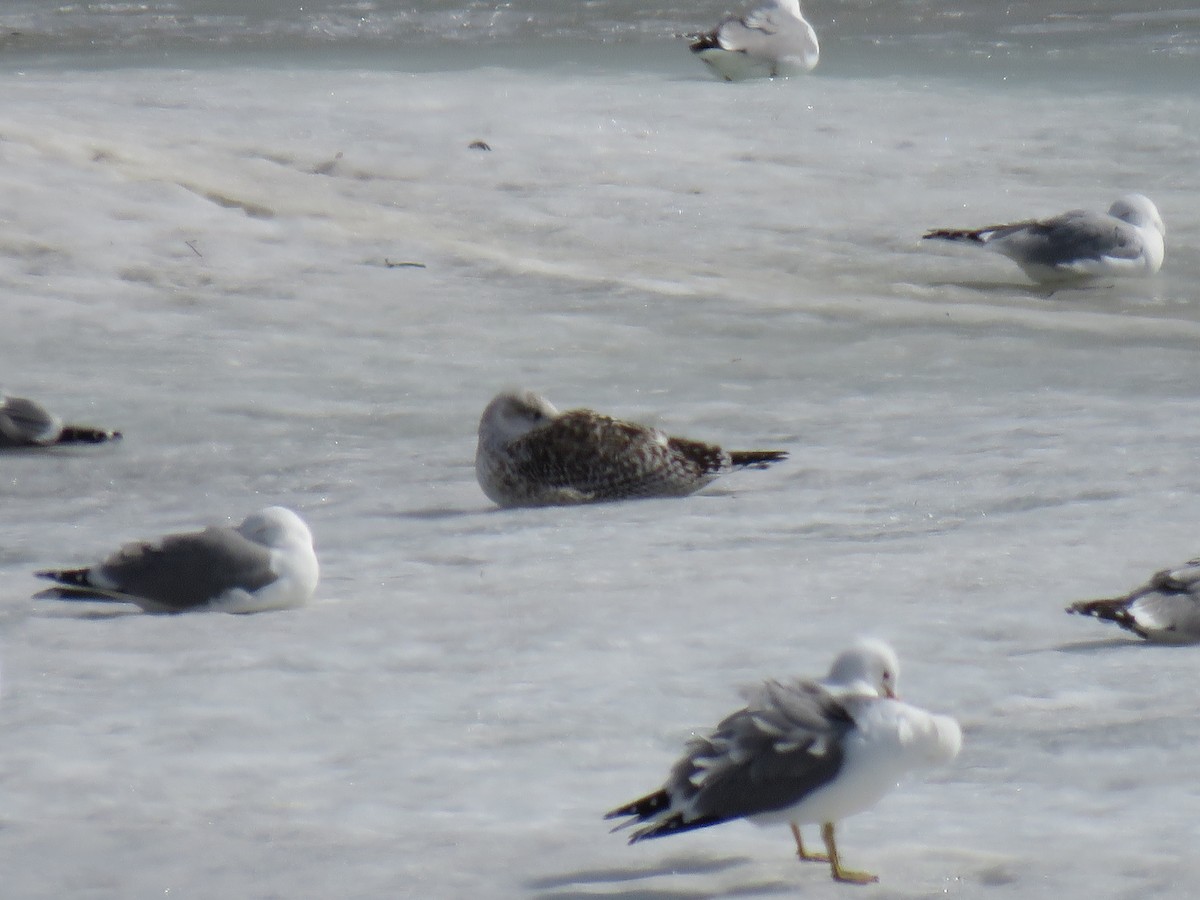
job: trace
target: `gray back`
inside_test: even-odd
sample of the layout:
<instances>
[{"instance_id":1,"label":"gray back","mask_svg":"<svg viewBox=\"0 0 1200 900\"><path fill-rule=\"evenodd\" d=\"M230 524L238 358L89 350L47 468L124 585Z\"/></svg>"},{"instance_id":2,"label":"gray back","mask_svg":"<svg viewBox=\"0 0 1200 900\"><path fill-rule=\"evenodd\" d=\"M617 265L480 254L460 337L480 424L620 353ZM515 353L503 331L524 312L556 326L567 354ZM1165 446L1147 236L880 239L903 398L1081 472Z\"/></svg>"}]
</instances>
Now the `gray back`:
<instances>
[{"instance_id":1,"label":"gray back","mask_svg":"<svg viewBox=\"0 0 1200 900\"><path fill-rule=\"evenodd\" d=\"M1096 260L1106 257L1135 259L1143 252L1143 241L1134 227L1110 216L1076 210L1043 221L1021 223L996 229L992 240L1005 239L1006 254L1024 264L1051 267L1061 266L1080 260Z\"/></svg>"},{"instance_id":2,"label":"gray back","mask_svg":"<svg viewBox=\"0 0 1200 900\"><path fill-rule=\"evenodd\" d=\"M244 537L234 529L211 527L203 531L169 536L157 543L129 543L106 559L99 567L103 575L118 585L121 591L151 601L160 611L179 611L203 605L226 591L237 588L253 591L277 580L270 566L270 551Z\"/></svg>"},{"instance_id":3,"label":"gray back","mask_svg":"<svg viewBox=\"0 0 1200 900\"><path fill-rule=\"evenodd\" d=\"M813 682L782 683L769 680L756 691L748 706L724 719L710 736L690 741L687 756L674 766L665 788L674 798L690 803L689 818L703 818L714 822L786 809L835 778L844 761L842 739L854 724L845 708L824 688Z\"/></svg>"},{"instance_id":4,"label":"gray back","mask_svg":"<svg viewBox=\"0 0 1200 900\"><path fill-rule=\"evenodd\" d=\"M0 447L16 447L36 445L53 442L60 430L61 424L58 419L34 401L26 399L0 395Z\"/></svg>"}]
</instances>

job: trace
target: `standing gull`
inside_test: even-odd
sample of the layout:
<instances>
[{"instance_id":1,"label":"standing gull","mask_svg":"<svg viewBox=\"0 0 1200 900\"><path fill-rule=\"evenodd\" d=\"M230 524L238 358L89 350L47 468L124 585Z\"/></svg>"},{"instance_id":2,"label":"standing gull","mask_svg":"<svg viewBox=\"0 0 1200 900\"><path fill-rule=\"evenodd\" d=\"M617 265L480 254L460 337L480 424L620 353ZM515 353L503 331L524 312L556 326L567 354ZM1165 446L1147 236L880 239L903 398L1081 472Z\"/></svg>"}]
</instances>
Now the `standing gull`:
<instances>
[{"instance_id":1,"label":"standing gull","mask_svg":"<svg viewBox=\"0 0 1200 900\"><path fill-rule=\"evenodd\" d=\"M307 602L314 593L320 572L310 529L295 512L274 505L251 515L236 527L210 527L202 531L168 535L155 543L143 542L128 543L96 565L82 569L40 571L36 575L59 583L37 595L41 599L90 600L133 603L150 613L177 613L196 610L249 613L294 607Z\"/></svg>"},{"instance_id":2,"label":"standing gull","mask_svg":"<svg viewBox=\"0 0 1200 900\"><path fill-rule=\"evenodd\" d=\"M1078 280L1111 276L1149 276L1160 270L1164 259L1165 226L1154 203L1141 194L1129 194L1114 202L1106 214L1074 210L1043 220L1031 220L970 230L954 229L935 229L927 232L923 238L976 244L1012 259L1032 279L1039 282Z\"/></svg>"},{"instance_id":3,"label":"standing gull","mask_svg":"<svg viewBox=\"0 0 1200 900\"><path fill-rule=\"evenodd\" d=\"M84 443L100 443L121 438L119 432L82 425L67 425L36 402L28 399L9 396L0 393L0 449L49 446Z\"/></svg>"},{"instance_id":4,"label":"standing gull","mask_svg":"<svg viewBox=\"0 0 1200 900\"><path fill-rule=\"evenodd\" d=\"M837 821L873 806L908 771L953 761L961 746L961 730L954 719L925 712L895 699L899 662L887 643L862 639L836 658L827 677L820 681L767 681L747 694L747 706L723 719L709 736L692 738L662 789L609 812L605 818L633 817L618 828L636 825L630 843L745 818L759 825L789 823L800 860L829 862L834 880L857 883L877 882L875 875L843 868L833 832ZM809 853L803 845L799 825L819 822L827 854Z\"/></svg>"},{"instance_id":5,"label":"standing gull","mask_svg":"<svg viewBox=\"0 0 1200 900\"><path fill-rule=\"evenodd\" d=\"M741 18L734 17L725 20L710 32L693 36L689 48L716 74L728 82L758 76L788 76L806 73L816 67L819 57L819 44L814 30L802 15L799 0L771 0Z\"/></svg>"},{"instance_id":6,"label":"standing gull","mask_svg":"<svg viewBox=\"0 0 1200 900\"><path fill-rule=\"evenodd\" d=\"M584 408L560 413L547 399L531 391L502 392L491 401L480 420L476 458L476 476L485 494L501 507L563 505L637 498L686 496L706 486L717 477L736 468L762 468L787 456L786 451L725 451L718 446L671 436L648 426L617 420Z\"/></svg>"},{"instance_id":7,"label":"standing gull","mask_svg":"<svg viewBox=\"0 0 1200 900\"><path fill-rule=\"evenodd\" d=\"M1192 559L1179 568L1161 570L1154 574L1146 584L1121 597L1078 602L1067 608L1067 612L1090 616L1114 622L1120 626L1149 641L1163 643L1187 643L1200 642L1200 559Z\"/></svg>"}]
</instances>

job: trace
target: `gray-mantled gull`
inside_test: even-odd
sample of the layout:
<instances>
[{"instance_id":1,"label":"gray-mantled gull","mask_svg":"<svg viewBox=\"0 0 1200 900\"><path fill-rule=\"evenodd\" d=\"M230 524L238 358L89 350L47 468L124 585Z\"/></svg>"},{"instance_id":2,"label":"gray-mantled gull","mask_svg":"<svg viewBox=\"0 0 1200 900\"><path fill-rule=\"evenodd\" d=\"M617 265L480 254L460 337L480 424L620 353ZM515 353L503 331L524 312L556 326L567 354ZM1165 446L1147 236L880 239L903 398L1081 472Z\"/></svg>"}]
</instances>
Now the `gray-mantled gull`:
<instances>
[{"instance_id":1,"label":"gray-mantled gull","mask_svg":"<svg viewBox=\"0 0 1200 900\"><path fill-rule=\"evenodd\" d=\"M0 393L0 449L39 447L84 443L100 443L121 438L119 432L82 425L67 425L36 402L28 399L9 396Z\"/></svg>"},{"instance_id":2,"label":"gray-mantled gull","mask_svg":"<svg viewBox=\"0 0 1200 900\"><path fill-rule=\"evenodd\" d=\"M640 498L686 496L704 487L720 475L737 468L762 468L787 456L786 451L726 451L714 445L667 435L654 428L614 419L584 408L560 413L547 399L529 390L499 393L486 408L480 420L476 458L476 477L485 494L501 507L563 505Z\"/></svg>"},{"instance_id":3,"label":"gray-mantled gull","mask_svg":"<svg viewBox=\"0 0 1200 900\"><path fill-rule=\"evenodd\" d=\"M1149 276L1160 270L1165 256L1165 226L1154 203L1141 194L1129 194L1114 202L1106 214L1074 210L1043 220L1032 220L973 229L935 229L925 233L924 238L973 243L1012 259L1034 281L1045 282L1115 276Z\"/></svg>"},{"instance_id":4,"label":"gray-mantled gull","mask_svg":"<svg viewBox=\"0 0 1200 900\"><path fill-rule=\"evenodd\" d=\"M1192 559L1179 568L1161 570L1154 574L1146 584L1121 597L1078 602L1067 608L1067 612L1090 616L1114 622L1146 640L1161 643L1200 643L1200 559Z\"/></svg>"},{"instance_id":5,"label":"gray-mantled gull","mask_svg":"<svg viewBox=\"0 0 1200 900\"><path fill-rule=\"evenodd\" d=\"M718 76L728 81L765 76L773 77L803 74L812 70L818 64L819 48L817 36L811 25L804 19L798 0L770 0L743 17L726 19L710 32L691 36L689 48Z\"/></svg>"},{"instance_id":6,"label":"gray-mantled gull","mask_svg":"<svg viewBox=\"0 0 1200 900\"><path fill-rule=\"evenodd\" d=\"M237 527L209 527L202 531L169 535L154 543L138 542L127 544L101 562L86 569L38 571L36 575L59 583L35 596L42 599L93 600L133 603L150 613L177 613L196 610L249 613L294 607L309 601L320 577L310 529L295 512L274 505L249 516Z\"/></svg>"},{"instance_id":7,"label":"gray-mantled gull","mask_svg":"<svg viewBox=\"0 0 1200 900\"><path fill-rule=\"evenodd\" d=\"M747 694L748 706L724 718L708 736L692 738L662 789L609 812L605 818L633 817L617 828L639 825L629 842L666 836L742 818L758 824L790 824L800 860L829 861L834 880L861 883L877 881L876 876L843 868L835 841L835 823L872 806L909 771L953 761L961 746L961 731L955 719L925 712L895 699L899 662L889 645L875 640L861 640L837 657L827 677L820 681L768 681ZM799 825L819 822L827 855L810 853L803 846Z\"/></svg>"}]
</instances>

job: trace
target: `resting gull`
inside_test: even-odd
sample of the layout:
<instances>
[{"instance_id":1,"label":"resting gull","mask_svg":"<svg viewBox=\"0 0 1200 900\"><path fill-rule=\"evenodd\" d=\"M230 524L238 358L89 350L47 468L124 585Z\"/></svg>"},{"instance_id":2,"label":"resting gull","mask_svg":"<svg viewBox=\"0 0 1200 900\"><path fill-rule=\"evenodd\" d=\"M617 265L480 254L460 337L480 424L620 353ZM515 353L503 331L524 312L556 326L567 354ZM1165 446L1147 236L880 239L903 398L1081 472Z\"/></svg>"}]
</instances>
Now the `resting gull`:
<instances>
[{"instance_id":1,"label":"resting gull","mask_svg":"<svg viewBox=\"0 0 1200 900\"><path fill-rule=\"evenodd\" d=\"M480 420L476 458L476 476L485 494L501 507L563 505L640 498L686 496L704 487L720 475L737 468L761 468L787 457L786 451L726 451L718 446L668 435L651 427L617 420L584 408L560 413L547 399L529 390L499 393L488 405Z\"/></svg>"},{"instance_id":2,"label":"resting gull","mask_svg":"<svg viewBox=\"0 0 1200 900\"><path fill-rule=\"evenodd\" d=\"M1012 259L1032 279L1039 282L1064 281L1113 276L1149 276L1160 270L1164 259L1165 226L1154 203L1141 194L1129 194L1114 202L1106 214L1074 210L1043 220L1032 220L973 229L935 229L925 233L924 238L977 244Z\"/></svg>"},{"instance_id":3,"label":"resting gull","mask_svg":"<svg viewBox=\"0 0 1200 900\"><path fill-rule=\"evenodd\" d=\"M758 824L790 824L800 860L829 862L834 880L858 883L877 882L876 876L843 868L835 839L835 822L872 806L909 771L954 760L961 746L961 730L953 718L931 714L894 699L899 665L893 650L882 641L862 639L837 657L825 680L767 681L747 694L748 706L724 718L708 736L692 738L662 789L611 811L605 818L633 817L617 828L639 825L630 838L631 843L744 818ZM807 852L801 839L800 824L819 823L827 855Z\"/></svg>"},{"instance_id":4,"label":"resting gull","mask_svg":"<svg viewBox=\"0 0 1200 900\"><path fill-rule=\"evenodd\" d=\"M177 613L196 610L249 613L294 607L309 601L315 590L320 572L310 529L295 512L275 505L252 514L236 527L210 527L202 531L169 535L154 543L142 542L128 543L96 565L81 569L40 571L36 575L59 583L37 595L41 599L94 600L133 603L150 613Z\"/></svg>"},{"instance_id":5,"label":"resting gull","mask_svg":"<svg viewBox=\"0 0 1200 900\"><path fill-rule=\"evenodd\" d=\"M1090 616L1111 621L1147 640L1162 643L1191 643L1200 641L1200 559L1192 559L1179 568L1161 570L1154 574L1146 584L1121 597L1078 602L1067 608L1067 612Z\"/></svg>"},{"instance_id":6,"label":"resting gull","mask_svg":"<svg viewBox=\"0 0 1200 900\"><path fill-rule=\"evenodd\" d=\"M731 81L758 76L789 76L809 72L817 65L819 57L818 39L811 25L803 17L799 0L770 0L742 18L733 17L725 20L710 32L693 36L689 48L721 78Z\"/></svg>"},{"instance_id":7,"label":"resting gull","mask_svg":"<svg viewBox=\"0 0 1200 900\"><path fill-rule=\"evenodd\" d=\"M33 400L9 396L0 393L0 449L5 449L85 443L100 443L121 438L119 432L82 425L67 425Z\"/></svg>"}]
</instances>

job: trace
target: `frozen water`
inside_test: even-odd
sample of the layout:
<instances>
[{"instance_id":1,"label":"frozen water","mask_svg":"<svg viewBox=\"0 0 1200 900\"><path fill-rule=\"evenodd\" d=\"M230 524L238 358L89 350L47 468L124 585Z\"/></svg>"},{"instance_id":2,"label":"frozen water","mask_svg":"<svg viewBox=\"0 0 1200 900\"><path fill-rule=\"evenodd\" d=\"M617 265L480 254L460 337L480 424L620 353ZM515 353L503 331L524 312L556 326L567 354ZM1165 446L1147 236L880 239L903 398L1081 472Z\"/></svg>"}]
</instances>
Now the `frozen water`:
<instances>
[{"instance_id":1,"label":"frozen water","mask_svg":"<svg viewBox=\"0 0 1200 900\"><path fill-rule=\"evenodd\" d=\"M1082 19L1065 55L957 56L940 72L916 35L839 63L836 33L811 9L825 52L820 70L800 82L715 83L679 44L646 36L585 58L520 56L460 41L436 61L299 54L119 65L115 58L12 56L0 112L0 383L75 420L122 429L122 444L0 457L0 644L0 863L7 897L588 897L845 896L823 867L797 864L787 831L736 824L629 848L599 817L614 805L659 783L692 729L708 728L736 702L739 683L821 671L855 634L887 637L902 655L904 699L962 721L966 743L956 764L910 783L841 829L847 863L882 875L862 896L1072 897L1182 895L1196 883L1197 717L1192 648L1147 647L1061 610L1070 600L1116 593L1195 553L1200 434L1200 203L1194 55L1150 53L1121 18ZM765 472L734 473L692 499L497 512L474 483L477 416L495 391L514 384L722 445L787 447L792 459ZM117 542L232 520L275 502L297 509L313 527L324 579L309 608L252 617L83 615L81 607L30 602L36 568L87 563ZM1154 279L1044 295L1006 261L921 246L925 228L1096 207L1129 190L1151 196L1168 226L1166 265ZM1167 47L1194 47L1196 20L1151 18ZM1099 76L1095 61L1117 47L1122 63Z\"/></svg>"}]
</instances>

